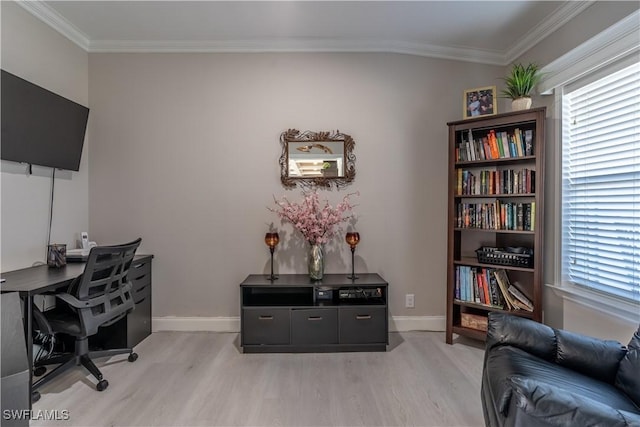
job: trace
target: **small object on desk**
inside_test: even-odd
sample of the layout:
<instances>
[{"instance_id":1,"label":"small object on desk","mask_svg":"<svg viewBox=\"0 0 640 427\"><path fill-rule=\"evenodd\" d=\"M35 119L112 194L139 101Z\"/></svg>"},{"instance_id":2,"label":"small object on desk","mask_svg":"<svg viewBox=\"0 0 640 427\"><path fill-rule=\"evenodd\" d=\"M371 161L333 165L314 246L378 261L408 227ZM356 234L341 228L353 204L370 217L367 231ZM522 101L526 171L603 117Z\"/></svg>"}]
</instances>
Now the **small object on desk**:
<instances>
[{"instance_id":1,"label":"small object on desk","mask_svg":"<svg viewBox=\"0 0 640 427\"><path fill-rule=\"evenodd\" d=\"M48 244L47 265L53 268L58 268L66 265L66 244Z\"/></svg>"},{"instance_id":2,"label":"small object on desk","mask_svg":"<svg viewBox=\"0 0 640 427\"><path fill-rule=\"evenodd\" d=\"M88 249L71 249L67 251L66 258L67 262L86 262L88 258L90 252L90 248L86 248Z\"/></svg>"}]
</instances>

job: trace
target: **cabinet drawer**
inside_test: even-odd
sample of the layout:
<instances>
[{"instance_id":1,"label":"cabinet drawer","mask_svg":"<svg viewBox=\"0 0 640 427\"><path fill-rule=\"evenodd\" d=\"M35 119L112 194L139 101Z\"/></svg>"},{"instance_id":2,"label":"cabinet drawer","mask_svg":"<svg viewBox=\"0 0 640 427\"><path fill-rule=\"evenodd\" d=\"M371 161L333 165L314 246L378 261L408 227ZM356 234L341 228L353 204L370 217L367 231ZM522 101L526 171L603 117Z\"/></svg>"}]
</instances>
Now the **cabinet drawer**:
<instances>
[{"instance_id":1,"label":"cabinet drawer","mask_svg":"<svg viewBox=\"0 0 640 427\"><path fill-rule=\"evenodd\" d=\"M244 308L242 311L242 345L265 345L269 344L276 345L280 344L284 345L289 344L290 332L290 314L288 308Z\"/></svg>"},{"instance_id":2,"label":"cabinet drawer","mask_svg":"<svg viewBox=\"0 0 640 427\"><path fill-rule=\"evenodd\" d=\"M339 311L340 328L339 332L340 344L385 343L388 341L386 319L386 309L383 307L341 307Z\"/></svg>"},{"instance_id":3,"label":"cabinet drawer","mask_svg":"<svg viewBox=\"0 0 640 427\"><path fill-rule=\"evenodd\" d=\"M137 262L134 260L128 271L128 279L132 282L133 290L135 291L146 286L151 284L151 262Z\"/></svg>"},{"instance_id":4,"label":"cabinet drawer","mask_svg":"<svg viewBox=\"0 0 640 427\"><path fill-rule=\"evenodd\" d=\"M133 288L131 292L133 297L134 303L138 304L139 303L143 300L151 295L151 285L150 283L148 284L137 288Z\"/></svg>"},{"instance_id":5,"label":"cabinet drawer","mask_svg":"<svg viewBox=\"0 0 640 427\"><path fill-rule=\"evenodd\" d=\"M338 320L337 309L333 308L327 308L325 309L293 309L291 312L292 344L338 344Z\"/></svg>"}]
</instances>

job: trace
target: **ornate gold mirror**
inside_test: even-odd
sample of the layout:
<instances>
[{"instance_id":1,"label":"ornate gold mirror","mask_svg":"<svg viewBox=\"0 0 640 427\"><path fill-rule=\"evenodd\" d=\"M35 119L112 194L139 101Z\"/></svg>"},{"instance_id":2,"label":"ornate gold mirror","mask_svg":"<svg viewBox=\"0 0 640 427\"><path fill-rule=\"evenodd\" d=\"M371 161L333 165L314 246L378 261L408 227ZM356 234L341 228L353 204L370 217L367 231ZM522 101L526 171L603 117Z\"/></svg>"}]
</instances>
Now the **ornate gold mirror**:
<instances>
[{"instance_id":1,"label":"ornate gold mirror","mask_svg":"<svg viewBox=\"0 0 640 427\"><path fill-rule=\"evenodd\" d=\"M306 186L331 187L334 183L337 189L347 185L355 178L355 155L353 151L355 143L351 136L338 132L315 132L309 131L301 132L295 129L289 129L281 134L280 139L282 147L282 154L279 160L282 184L286 187L294 187L298 184Z\"/></svg>"}]
</instances>

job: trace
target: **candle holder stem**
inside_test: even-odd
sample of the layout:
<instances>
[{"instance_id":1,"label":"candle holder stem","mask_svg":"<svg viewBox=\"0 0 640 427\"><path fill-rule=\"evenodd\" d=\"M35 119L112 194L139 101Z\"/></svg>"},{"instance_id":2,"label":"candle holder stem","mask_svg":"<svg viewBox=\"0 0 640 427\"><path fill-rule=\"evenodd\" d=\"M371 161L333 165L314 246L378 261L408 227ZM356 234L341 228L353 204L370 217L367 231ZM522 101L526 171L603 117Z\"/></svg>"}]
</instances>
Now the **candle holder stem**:
<instances>
[{"instance_id":1,"label":"candle holder stem","mask_svg":"<svg viewBox=\"0 0 640 427\"><path fill-rule=\"evenodd\" d=\"M352 259L352 272L351 276L349 276L346 278L353 280L358 279L359 277L355 275L355 267L354 258L355 250L355 246L353 246L351 247Z\"/></svg>"},{"instance_id":2,"label":"candle holder stem","mask_svg":"<svg viewBox=\"0 0 640 427\"><path fill-rule=\"evenodd\" d=\"M270 261L270 269L271 271L269 279L272 281L278 279L278 277L274 275L273 261L274 257L274 251L275 247L270 247L271 260Z\"/></svg>"}]
</instances>

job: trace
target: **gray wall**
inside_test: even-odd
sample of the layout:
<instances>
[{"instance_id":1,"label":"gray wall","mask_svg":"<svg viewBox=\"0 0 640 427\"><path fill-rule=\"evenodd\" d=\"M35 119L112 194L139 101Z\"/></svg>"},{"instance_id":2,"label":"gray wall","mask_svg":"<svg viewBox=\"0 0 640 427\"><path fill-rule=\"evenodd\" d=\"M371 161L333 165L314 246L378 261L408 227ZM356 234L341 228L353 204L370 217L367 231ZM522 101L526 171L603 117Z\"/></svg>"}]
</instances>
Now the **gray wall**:
<instances>
[{"instance_id":1,"label":"gray wall","mask_svg":"<svg viewBox=\"0 0 640 427\"><path fill-rule=\"evenodd\" d=\"M143 236L142 252L154 252L154 308L156 316L238 316L238 283L248 274L268 271L268 252L261 238L272 221L283 231L283 242L276 251L276 268L281 272L304 272L304 252L290 227L281 227L275 215L266 210L275 195L299 198L299 191L284 191L278 180L279 133L290 127L313 130L338 129L355 137L358 177L348 191L359 191L357 227L363 238L356 259L358 271L379 272L391 282L391 311L393 315L443 316L445 310L446 122L461 118L461 90L498 83L506 68L390 54L88 54L13 3L2 1L2 67L85 105L90 100L89 132L80 171L65 174L57 181L52 241L73 244L78 232L88 227L93 239L106 244ZM48 215L49 170L37 170L34 176L25 176L23 166L2 162L2 271L23 267L43 259ZM547 64L638 8L637 2L597 2L520 58ZM550 281L554 259L553 210L553 149L549 149L547 188L547 241L545 278ZM349 269L349 253L341 238L329 246L327 272L343 272ZM546 292L545 320L561 327L566 307L552 292ZM416 293L416 309L409 310L403 307L404 293ZM549 147L554 146L555 117L549 117ZM551 105L551 97L534 99L534 105ZM321 193L335 203L344 193Z\"/></svg>"},{"instance_id":2,"label":"gray wall","mask_svg":"<svg viewBox=\"0 0 640 427\"><path fill-rule=\"evenodd\" d=\"M640 3L635 1L619 2L597 2L521 56L518 61L525 63L534 62L544 66L565 54L640 8ZM544 277L545 283L558 285L555 275L555 270L561 256L559 242L561 237L556 231L556 227L560 225L558 219L560 191L559 176L561 141L558 137L561 124L561 108L554 105L555 96L535 96L534 104L547 106L547 135L545 197L545 246ZM544 290L544 322L558 328L564 328L578 332L627 342L637 325L586 307L578 303L565 300L549 289Z\"/></svg>"},{"instance_id":3,"label":"gray wall","mask_svg":"<svg viewBox=\"0 0 640 427\"><path fill-rule=\"evenodd\" d=\"M90 70L92 156L90 160L90 230L99 242L125 240L141 235L144 251L154 253L154 316L236 316L240 313L238 285L248 274L267 272L269 254L262 237L272 221L284 232L275 257L278 272L306 272L304 246L290 226L281 226L275 214L267 210L276 195L300 199L300 191L285 191L279 181L279 134L286 129L343 131L356 140L356 179L346 192L360 191L356 209L362 241L357 250L357 270L381 273L389 282L392 315L445 316L447 121L462 117L462 90L495 82L503 68L392 54L90 54ZM350 267L350 253L341 235L328 245L327 273L347 272ZM404 293L416 294L416 309L404 309ZM321 192L334 204L345 192Z\"/></svg>"},{"instance_id":4,"label":"gray wall","mask_svg":"<svg viewBox=\"0 0 640 427\"><path fill-rule=\"evenodd\" d=\"M1 1L1 67L5 70L81 104L88 105L88 54L57 32L45 25L13 2ZM52 168L34 167L34 175L26 175L26 165L3 161L1 167L1 270L6 271L31 266L34 262L45 262ZM54 243L74 244L80 232L88 229L88 138L86 140L79 172L56 172L55 197L51 238Z\"/></svg>"}]
</instances>

